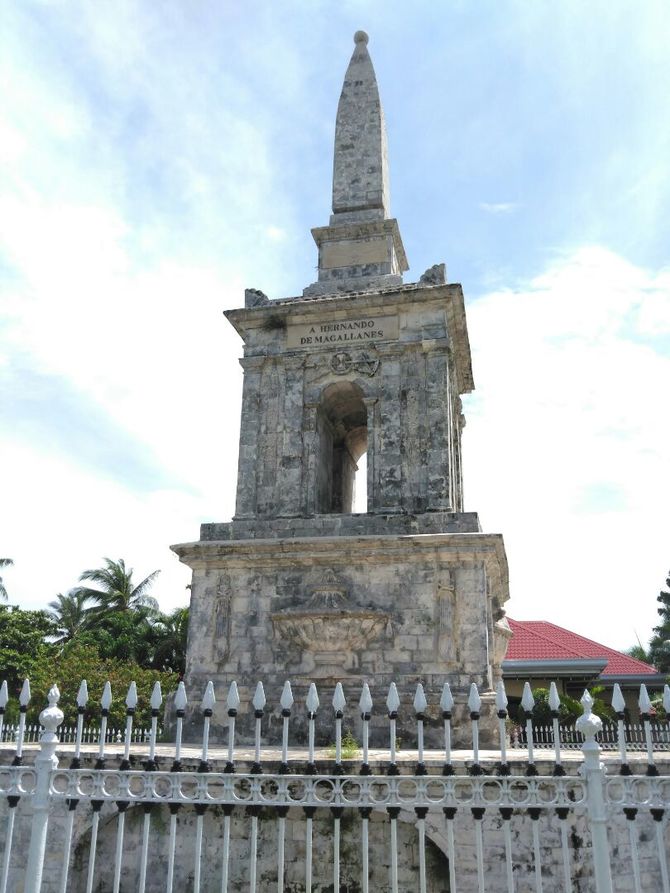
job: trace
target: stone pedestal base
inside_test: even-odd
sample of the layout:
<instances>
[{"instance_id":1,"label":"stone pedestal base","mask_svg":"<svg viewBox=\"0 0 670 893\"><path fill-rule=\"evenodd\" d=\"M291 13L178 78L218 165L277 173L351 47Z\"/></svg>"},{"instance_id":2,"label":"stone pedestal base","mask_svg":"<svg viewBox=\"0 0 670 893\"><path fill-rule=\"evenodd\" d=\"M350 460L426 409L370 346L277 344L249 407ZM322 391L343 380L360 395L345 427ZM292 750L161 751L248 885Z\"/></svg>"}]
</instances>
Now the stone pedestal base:
<instances>
[{"instance_id":1,"label":"stone pedestal base","mask_svg":"<svg viewBox=\"0 0 670 893\"><path fill-rule=\"evenodd\" d=\"M292 683L295 701L291 743L301 743L305 733L305 699L310 682L316 683L321 703L317 728L321 740L333 735L333 693L337 681L343 684L347 704L345 724L355 736L360 725L358 703L364 681L370 685L374 704L371 734L379 747L388 742L387 696L390 683L395 682L401 698L397 734L412 747L417 735L413 705L417 683L422 682L428 701L426 745L441 747L442 719L439 703L444 682L449 682L458 705L454 711L454 745L469 747L471 736L467 698L471 682L489 694L500 677L500 633L496 625L507 597L507 568L501 536L476 533L434 533L421 535L374 535L202 541L174 547L181 559L194 568L186 678L195 723L198 710L194 695L212 679L218 697L211 729L214 741L225 739L227 723L225 699L230 682L237 681L242 701L236 729L245 741L253 734L253 712L249 706L258 680L264 683L267 700L266 742L272 743L281 736L280 693L286 679ZM482 707L482 743L495 733L495 718L490 703Z\"/></svg>"}]
</instances>

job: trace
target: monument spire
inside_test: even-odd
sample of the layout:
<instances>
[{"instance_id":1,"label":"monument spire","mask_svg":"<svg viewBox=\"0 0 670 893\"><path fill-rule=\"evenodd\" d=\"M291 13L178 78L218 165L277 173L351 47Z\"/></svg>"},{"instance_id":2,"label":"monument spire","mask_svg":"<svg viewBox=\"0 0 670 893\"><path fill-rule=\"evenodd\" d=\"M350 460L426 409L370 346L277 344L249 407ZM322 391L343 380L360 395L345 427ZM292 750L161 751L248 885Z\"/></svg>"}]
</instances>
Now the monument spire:
<instances>
[{"instance_id":1,"label":"monument spire","mask_svg":"<svg viewBox=\"0 0 670 893\"><path fill-rule=\"evenodd\" d=\"M333 171L332 213L328 226L313 229L312 234L318 247L318 281L304 289L304 295L313 295L365 291L402 285L402 273L408 266L397 221L390 217L390 203L386 129L375 73L367 47L368 34L358 30L354 36L355 48L347 69L337 111Z\"/></svg>"},{"instance_id":2,"label":"monument spire","mask_svg":"<svg viewBox=\"0 0 670 893\"><path fill-rule=\"evenodd\" d=\"M386 127L373 64L367 49L368 35L363 31L357 31L354 36L355 48L346 72L337 111L334 152L332 209L335 217L331 218L331 225L344 213L351 219L382 219L390 217L389 184Z\"/></svg>"}]
</instances>

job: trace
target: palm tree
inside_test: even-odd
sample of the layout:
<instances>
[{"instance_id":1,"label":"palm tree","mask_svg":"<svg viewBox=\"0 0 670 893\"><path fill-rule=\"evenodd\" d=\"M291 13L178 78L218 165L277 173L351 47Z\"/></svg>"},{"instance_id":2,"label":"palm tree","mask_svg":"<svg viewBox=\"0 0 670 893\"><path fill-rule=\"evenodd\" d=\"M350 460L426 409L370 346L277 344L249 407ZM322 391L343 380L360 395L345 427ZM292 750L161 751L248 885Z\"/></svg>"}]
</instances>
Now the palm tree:
<instances>
[{"instance_id":1,"label":"palm tree","mask_svg":"<svg viewBox=\"0 0 670 893\"><path fill-rule=\"evenodd\" d=\"M8 594L6 589L4 585L2 577L0 575L0 599L7 600L8 598ZM0 568L8 567L13 565L13 560L9 558L0 558Z\"/></svg>"},{"instance_id":2,"label":"palm tree","mask_svg":"<svg viewBox=\"0 0 670 893\"><path fill-rule=\"evenodd\" d=\"M58 638L54 639L56 644L62 644L74 638L76 634L84 630L90 625L91 613L91 608L85 606L92 600L90 594L82 589L73 589L65 595L59 593L48 605L50 616L57 626Z\"/></svg>"},{"instance_id":3,"label":"palm tree","mask_svg":"<svg viewBox=\"0 0 670 893\"><path fill-rule=\"evenodd\" d=\"M96 603L91 610L98 615L115 611L139 611L143 613L152 613L158 610L158 602L147 593L160 571L156 570L136 585L132 579L133 569L127 569L123 558L116 561L104 557L105 567L86 570L80 576L79 580L95 583L99 588L81 587L77 590Z\"/></svg>"},{"instance_id":4,"label":"palm tree","mask_svg":"<svg viewBox=\"0 0 670 893\"><path fill-rule=\"evenodd\" d=\"M154 665L159 669L169 669L182 675L185 670L185 666L189 613L189 607L178 607L168 614L160 614L156 619L153 627L156 638L154 657Z\"/></svg>"}]
</instances>

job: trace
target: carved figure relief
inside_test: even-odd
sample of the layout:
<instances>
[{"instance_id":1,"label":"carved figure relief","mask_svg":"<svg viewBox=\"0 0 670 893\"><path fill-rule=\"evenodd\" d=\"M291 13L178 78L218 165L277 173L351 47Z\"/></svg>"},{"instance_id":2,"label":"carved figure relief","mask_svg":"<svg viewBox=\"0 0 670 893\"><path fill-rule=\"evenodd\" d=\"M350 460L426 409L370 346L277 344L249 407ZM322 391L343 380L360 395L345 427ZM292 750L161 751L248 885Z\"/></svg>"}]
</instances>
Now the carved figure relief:
<instances>
[{"instance_id":1,"label":"carved figure relief","mask_svg":"<svg viewBox=\"0 0 670 893\"><path fill-rule=\"evenodd\" d=\"M232 592L229 577L225 574L220 574L216 590L216 604L214 614L215 621L214 626L214 650L220 662L224 661L228 656L230 649L231 623L231 604Z\"/></svg>"},{"instance_id":2,"label":"carved figure relief","mask_svg":"<svg viewBox=\"0 0 670 893\"><path fill-rule=\"evenodd\" d=\"M442 572L436 588L436 632L435 651L440 659L450 662L457 660L456 591L454 575L453 571L449 569Z\"/></svg>"}]
</instances>

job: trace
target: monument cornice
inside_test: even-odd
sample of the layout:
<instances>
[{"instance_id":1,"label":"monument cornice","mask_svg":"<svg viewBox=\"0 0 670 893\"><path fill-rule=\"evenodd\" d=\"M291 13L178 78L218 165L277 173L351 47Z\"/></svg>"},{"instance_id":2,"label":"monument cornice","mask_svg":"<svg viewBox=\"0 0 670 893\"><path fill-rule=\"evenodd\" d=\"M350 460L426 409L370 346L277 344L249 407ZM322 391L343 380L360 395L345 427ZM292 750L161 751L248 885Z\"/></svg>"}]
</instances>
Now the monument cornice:
<instances>
[{"instance_id":1,"label":"monument cornice","mask_svg":"<svg viewBox=\"0 0 670 893\"><path fill-rule=\"evenodd\" d=\"M457 283L433 285L418 283L378 291L276 300L254 307L232 309L223 313L244 341L250 357L259 354L289 353L285 345L287 325L309 324L316 320L323 320L326 315L330 322L370 315L386 316L411 312L415 307L425 309L432 304L445 310L449 339L453 350L460 394L474 391L470 348L462 286ZM282 334L273 344L267 344L267 334L270 330ZM265 343L253 344L255 332L264 335Z\"/></svg>"},{"instance_id":2,"label":"monument cornice","mask_svg":"<svg viewBox=\"0 0 670 893\"><path fill-rule=\"evenodd\" d=\"M407 561L425 562L428 553L443 562L461 565L465 562L480 562L497 567L499 578L506 591L508 582L508 566L501 534L481 533L435 534L331 536L215 541L198 541L170 546L180 559L194 569L221 566L247 565L251 562L258 566L293 566L297 564L322 564L326 566L348 565L353 559L375 559L386 561L392 557Z\"/></svg>"}]
</instances>

